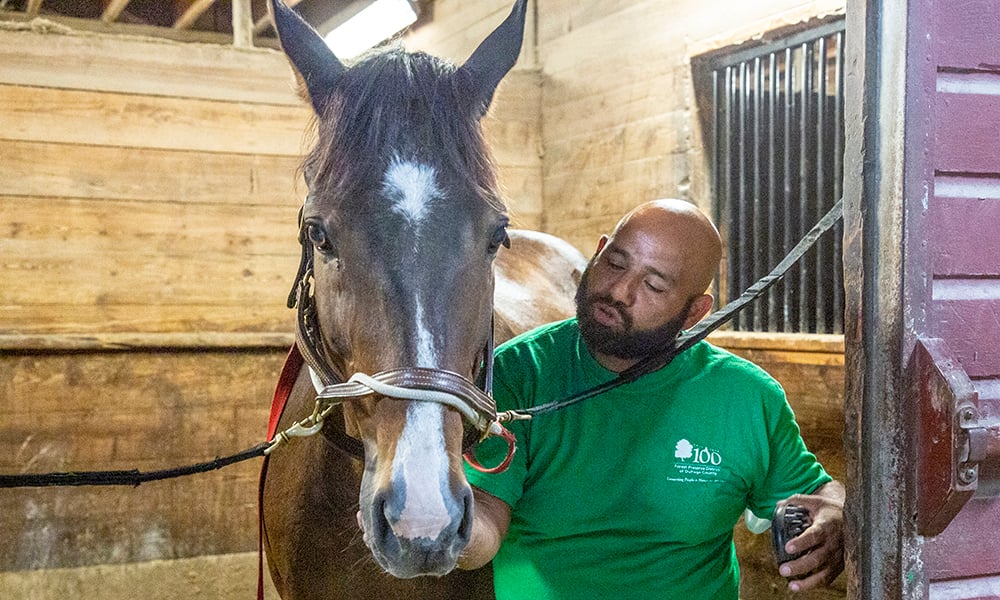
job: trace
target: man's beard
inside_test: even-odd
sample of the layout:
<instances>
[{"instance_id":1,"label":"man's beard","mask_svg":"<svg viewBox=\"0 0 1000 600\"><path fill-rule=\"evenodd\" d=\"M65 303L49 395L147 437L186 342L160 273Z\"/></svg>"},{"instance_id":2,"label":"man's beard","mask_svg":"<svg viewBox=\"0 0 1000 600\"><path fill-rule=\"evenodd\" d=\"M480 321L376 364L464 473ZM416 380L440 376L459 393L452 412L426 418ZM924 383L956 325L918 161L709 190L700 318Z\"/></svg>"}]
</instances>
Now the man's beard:
<instances>
[{"instance_id":1,"label":"man's beard","mask_svg":"<svg viewBox=\"0 0 1000 600\"><path fill-rule=\"evenodd\" d=\"M637 331L633 329L633 321L625 305L606 296L591 296L587 294L589 272L594 260L592 259L583 273L575 298L580 333L591 352L621 359L641 359L669 346L676 339L682 328L695 298L689 299L681 312L673 319L658 328ZM593 305L597 301L618 312L622 322L622 331L617 331L598 322L593 318Z\"/></svg>"}]
</instances>

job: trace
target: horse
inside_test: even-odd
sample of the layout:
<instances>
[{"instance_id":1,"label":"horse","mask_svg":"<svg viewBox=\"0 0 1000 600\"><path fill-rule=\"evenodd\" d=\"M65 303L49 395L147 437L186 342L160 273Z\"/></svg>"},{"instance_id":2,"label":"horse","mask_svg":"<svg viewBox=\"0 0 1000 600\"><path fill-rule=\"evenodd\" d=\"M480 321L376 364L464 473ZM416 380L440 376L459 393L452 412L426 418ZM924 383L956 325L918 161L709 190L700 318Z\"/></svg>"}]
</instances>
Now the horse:
<instances>
[{"instance_id":1,"label":"horse","mask_svg":"<svg viewBox=\"0 0 1000 600\"><path fill-rule=\"evenodd\" d=\"M395 372L463 386L489 379L493 330L500 341L528 328L573 314L573 295L586 261L570 244L544 234L511 229L481 125L496 88L519 56L527 0L517 0L510 14L460 67L421 52L409 53L397 46L367 54L349 66L339 60L310 26L279 0L268 1L280 42L316 115L317 141L301 166L308 192L299 217L302 260L290 304L298 306L296 349L305 359L289 368L290 391L276 428L283 431L313 410L318 392L349 375ZM345 401L323 421L320 435L291 441L267 456L261 482L261 531L270 575L282 599L341 598L493 598L490 568L473 571L455 570L457 557L469 540L474 505L461 460L470 438L461 411L452 406L396 396L397 387Z\"/></svg>"}]
</instances>

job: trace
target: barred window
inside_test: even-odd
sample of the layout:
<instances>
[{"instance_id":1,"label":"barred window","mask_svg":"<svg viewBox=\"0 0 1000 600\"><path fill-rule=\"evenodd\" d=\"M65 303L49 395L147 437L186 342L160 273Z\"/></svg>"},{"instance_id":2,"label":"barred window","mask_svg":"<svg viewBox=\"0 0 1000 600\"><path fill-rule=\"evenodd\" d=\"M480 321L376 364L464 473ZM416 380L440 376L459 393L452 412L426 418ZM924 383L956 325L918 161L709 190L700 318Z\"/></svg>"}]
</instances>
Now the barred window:
<instances>
[{"instance_id":1,"label":"barred window","mask_svg":"<svg viewBox=\"0 0 1000 600\"><path fill-rule=\"evenodd\" d=\"M768 44L709 58L708 69L711 79L711 113L709 154L716 218L727 245L727 262L719 282L718 297L731 300L774 267L842 194L844 133L843 120L844 23L842 19ZM742 311L733 321L734 330L750 331L821 333L842 333L844 307L841 223L818 242L764 297Z\"/></svg>"}]
</instances>

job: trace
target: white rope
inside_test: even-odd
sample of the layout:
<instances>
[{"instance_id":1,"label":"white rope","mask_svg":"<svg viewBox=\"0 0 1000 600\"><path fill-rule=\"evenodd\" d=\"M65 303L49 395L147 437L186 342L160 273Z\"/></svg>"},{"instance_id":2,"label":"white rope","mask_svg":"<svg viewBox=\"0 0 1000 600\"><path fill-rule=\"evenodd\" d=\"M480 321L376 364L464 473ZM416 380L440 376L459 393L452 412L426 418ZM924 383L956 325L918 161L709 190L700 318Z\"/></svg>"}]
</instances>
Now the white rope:
<instances>
[{"instance_id":1,"label":"white rope","mask_svg":"<svg viewBox=\"0 0 1000 600\"><path fill-rule=\"evenodd\" d=\"M433 402L454 408L458 411L481 431L485 430L488 424L479 414L457 396L446 392L435 390L427 390L399 387L381 382L364 373L356 373L347 381L360 383L375 392L384 396L399 399Z\"/></svg>"},{"instance_id":2,"label":"white rope","mask_svg":"<svg viewBox=\"0 0 1000 600\"><path fill-rule=\"evenodd\" d=\"M419 389L396 386L382 382L364 373L355 373L346 383L357 383L376 393L395 399L432 402L456 409L478 429L486 434L498 435L502 428L498 421L490 423L458 396L444 391ZM314 435L322 429L325 418L339 402L330 403L322 408L321 401L317 399L316 407L311 415L276 435L271 445L263 453L268 456L273 450L293 437L306 437ZM328 388L320 386L319 378L310 366L309 373L318 395L322 396Z\"/></svg>"}]
</instances>

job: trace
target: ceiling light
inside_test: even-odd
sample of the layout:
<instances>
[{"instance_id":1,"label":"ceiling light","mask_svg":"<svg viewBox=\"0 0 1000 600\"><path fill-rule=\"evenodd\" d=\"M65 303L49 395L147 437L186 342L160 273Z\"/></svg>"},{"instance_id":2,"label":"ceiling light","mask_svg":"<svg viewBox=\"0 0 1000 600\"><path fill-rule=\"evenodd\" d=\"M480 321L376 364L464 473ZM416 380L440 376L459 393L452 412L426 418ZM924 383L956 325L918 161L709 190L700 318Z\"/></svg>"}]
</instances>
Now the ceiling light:
<instances>
[{"instance_id":1,"label":"ceiling light","mask_svg":"<svg viewBox=\"0 0 1000 600\"><path fill-rule=\"evenodd\" d=\"M416 21L417 16L408 0L376 0L325 36L325 41L340 59L350 59L391 37Z\"/></svg>"}]
</instances>

